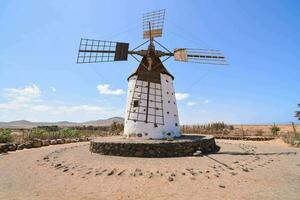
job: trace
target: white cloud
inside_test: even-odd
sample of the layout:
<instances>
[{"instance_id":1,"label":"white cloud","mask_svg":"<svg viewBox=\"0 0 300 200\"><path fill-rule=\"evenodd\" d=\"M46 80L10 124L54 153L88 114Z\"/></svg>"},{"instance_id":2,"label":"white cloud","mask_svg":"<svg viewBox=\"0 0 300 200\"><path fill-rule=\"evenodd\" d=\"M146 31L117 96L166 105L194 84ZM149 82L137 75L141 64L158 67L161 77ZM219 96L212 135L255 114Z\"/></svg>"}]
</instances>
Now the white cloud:
<instances>
[{"instance_id":1,"label":"white cloud","mask_svg":"<svg viewBox=\"0 0 300 200\"><path fill-rule=\"evenodd\" d=\"M41 92L40 88L36 85L32 84L33 85L26 86L22 88L7 88L3 90L3 94L7 101L2 103L0 101L0 111L3 115L2 120L6 121L9 119L13 120L31 117L29 119L43 117L41 118L47 119L50 115L60 119L67 120L67 118L73 118L73 116L83 116L83 115L96 117L103 116L110 116L116 113L121 113L115 109L110 108L106 107L102 107L95 105L82 104L78 105L64 105L64 103L46 102L42 100L41 96Z\"/></svg>"},{"instance_id":2,"label":"white cloud","mask_svg":"<svg viewBox=\"0 0 300 200\"><path fill-rule=\"evenodd\" d=\"M207 99L203 101L203 103L207 103L211 102Z\"/></svg>"},{"instance_id":3,"label":"white cloud","mask_svg":"<svg viewBox=\"0 0 300 200\"><path fill-rule=\"evenodd\" d=\"M125 94L125 91L121 89L112 90L110 89L110 85L108 84L99 84L97 87L98 90L100 94L115 95L121 95Z\"/></svg>"},{"instance_id":4,"label":"white cloud","mask_svg":"<svg viewBox=\"0 0 300 200\"><path fill-rule=\"evenodd\" d=\"M57 90L55 87L51 86L50 89L52 92L56 92Z\"/></svg>"},{"instance_id":5,"label":"white cloud","mask_svg":"<svg viewBox=\"0 0 300 200\"><path fill-rule=\"evenodd\" d=\"M188 103L187 101L187 106L194 106L198 103L197 102L189 101Z\"/></svg>"},{"instance_id":6,"label":"white cloud","mask_svg":"<svg viewBox=\"0 0 300 200\"><path fill-rule=\"evenodd\" d=\"M201 102L198 103L202 103L206 104L210 102L210 100L202 97L198 97L200 98L196 98Z\"/></svg>"},{"instance_id":7,"label":"white cloud","mask_svg":"<svg viewBox=\"0 0 300 200\"><path fill-rule=\"evenodd\" d=\"M190 96L189 95L188 93L175 93L176 100L179 101L186 99Z\"/></svg>"},{"instance_id":8,"label":"white cloud","mask_svg":"<svg viewBox=\"0 0 300 200\"><path fill-rule=\"evenodd\" d=\"M15 102L28 102L33 101L33 100L38 98L41 94L40 88L37 85L33 84L32 85L26 86L22 88L8 88L4 89L4 96L8 98L10 101Z\"/></svg>"}]
</instances>

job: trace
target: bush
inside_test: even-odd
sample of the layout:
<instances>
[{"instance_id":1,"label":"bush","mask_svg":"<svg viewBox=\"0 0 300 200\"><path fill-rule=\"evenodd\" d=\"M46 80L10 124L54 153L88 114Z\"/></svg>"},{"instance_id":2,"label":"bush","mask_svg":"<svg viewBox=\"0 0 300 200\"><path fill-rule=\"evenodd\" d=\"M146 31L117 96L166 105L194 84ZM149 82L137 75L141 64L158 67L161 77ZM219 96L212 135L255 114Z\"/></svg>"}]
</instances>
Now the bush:
<instances>
[{"instance_id":1,"label":"bush","mask_svg":"<svg viewBox=\"0 0 300 200\"><path fill-rule=\"evenodd\" d=\"M110 127L110 131L115 132L122 132L124 128L124 125L122 124L116 123L118 122L113 122Z\"/></svg>"},{"instance_id":2,"label":"bush","mask_svg":"<svg viewBox=\"0 0 300 200\"><path fill-rule=\"evenodd\" d=\"M12 140L11 130L9 129L4 129L0 131L0 143L4 143L11 142Z\"/></svg>"},{"instance_id":3,"label":"bush","mask_svg":"<svg viewBox=\"0 0 300 200\"><path fill-rule=\"evenodd\" d=\"M264 132L262 132L264 131L260 129L256 131L255 136L262 136Z\"/></svg>"},{"instance_id":4,"label":"bush","mask_svg":"<svg viewBox=\"0 0 300 200\"><path fill-rule=\"evenodd\" d=\"M272 127L270 129L273 135L274 136L278 136L278 131L279 133L280 129L279 127L275 125L275 122Z\"/></svg>"},{"instance_id":5,"label":"bush","mask_svg":"<svg viewBox=\"0 0 300 200\"><path fill-rule=\"evenodd\" d=\"M61 139L62 138L77 138L81 136L80 132L79 130L67 128L63 128L63 129L59 131Z\"/></svg>"},{"instance_id":6,"label":"bush","mask_svg":"<svg viewBox=\"0 0 300 200\"><path fill-rule=\"evenodd\" d=\"M232 125L228 125L223 122L214 122L216 123L211 123L203 125L185 125L181 126L181 132L186 133L192 133L209 134L227 134L231 131L234 130L234 126Z\"/></svg>"},{"instance_id":7,"label":"bush","mask_svg":"<svg viewBox=\"0 0 300 200\"><path fill-rule=\"evenodd\" d=\"M28 135L28 139L30 140L35 139L46 139L47 135L47 132L45 130L38 128L35 128L31 129L31 130Z\"/></svg>"}]
</instances>

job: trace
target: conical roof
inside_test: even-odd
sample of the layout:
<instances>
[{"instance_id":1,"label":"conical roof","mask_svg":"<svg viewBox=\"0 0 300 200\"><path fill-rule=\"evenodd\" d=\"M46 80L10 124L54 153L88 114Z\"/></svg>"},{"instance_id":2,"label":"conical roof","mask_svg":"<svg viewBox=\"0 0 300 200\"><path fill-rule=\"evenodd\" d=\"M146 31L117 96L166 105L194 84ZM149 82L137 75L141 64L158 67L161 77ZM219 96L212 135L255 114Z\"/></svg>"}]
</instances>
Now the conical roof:
<instances>
[{"instance_id":1,"label":"conical roof","mask_svg":"<svg viewBox=\"0 0 300 200\"><path fill-rule=\"evenodd\" d=\"M152 69L149 71L147 68L148 65L147 56L144 56L141 61L138 67L128 78L128 81L132 76L137 75L139 80L142 80L147 81L160 83L160 74L165 74L169 75L174 81L174 76L171 74L169 72L164 66L158 56L153 58Z\"/></svg>"}]
</instances>

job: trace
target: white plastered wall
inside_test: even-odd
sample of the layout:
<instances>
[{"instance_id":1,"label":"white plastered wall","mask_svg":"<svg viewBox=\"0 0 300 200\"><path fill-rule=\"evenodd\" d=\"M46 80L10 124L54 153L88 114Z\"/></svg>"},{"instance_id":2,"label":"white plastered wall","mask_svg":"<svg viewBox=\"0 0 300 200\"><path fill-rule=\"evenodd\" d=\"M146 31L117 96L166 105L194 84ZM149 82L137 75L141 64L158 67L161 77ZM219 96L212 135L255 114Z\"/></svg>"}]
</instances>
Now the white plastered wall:
<instances>
[{"instance_id":1,"label":"white plastered wall","mask_svg":"<svg viewBox=\"0 0 300 200\"><path fill-rule=\"evenodd\" d=\"M180 128L176 101L172 78L168 75L164 74L161 74L161 85L162 91L163 107L164 125L158 124L156 128L153 123L147 123L140 121L128 120L128 117L134 89L137 79L136 75L130 78L128 84L128 90L126 110L125 116L124 137L135 137L139 139L161 139L171 137L180 137Z\"/></svg>"}]
</instances>

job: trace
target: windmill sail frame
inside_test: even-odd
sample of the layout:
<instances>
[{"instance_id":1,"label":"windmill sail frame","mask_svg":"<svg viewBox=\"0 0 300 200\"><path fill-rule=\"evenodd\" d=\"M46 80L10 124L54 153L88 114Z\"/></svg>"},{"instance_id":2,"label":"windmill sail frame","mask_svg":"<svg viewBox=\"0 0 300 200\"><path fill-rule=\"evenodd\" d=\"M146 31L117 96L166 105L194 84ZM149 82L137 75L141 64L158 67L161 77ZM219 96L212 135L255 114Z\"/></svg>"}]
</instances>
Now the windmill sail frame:
<instances>
[{"instance_id":1,"label":"windmill sail frame","mask_svg":"<svg viewBox=\"0 0 300 200\"><path fill-rule=\"evenodd\" d=\"M161 9L163 10L159 10L146 13L143 16L143 37L144 39L148 39L152 37L162 37L163 28L164 24L165 14L165 9Z\"/></svg>"},{"instance_id":2,"label":"windmill sail frame","mask_svg":"<svg viewBox=\"0 0 300 200\"><path fill-rule=\"evenodd\" d=\"M123 61L127 60L128 56L129 43L117 42L100 40L88 39L84 39L82 38L80 43L77 61L78 64L83 63L91 63L104 62Z\"/></svg>"},{"instance_id":3,"label":"windmill sail frame","mask_svg":"<svg viewBox=\"0 0 300 200\"><path fill-rule=\"evenodd\" d=\"M183 48L175 48L174 51L174 58L176 61L189 62L204 64L227 65L228 64L223 54L220 50L207 49L203 49Z\"/></svg>"}]
</instances>

